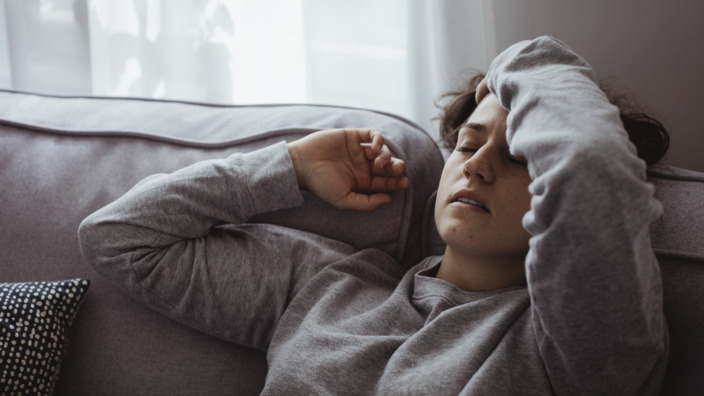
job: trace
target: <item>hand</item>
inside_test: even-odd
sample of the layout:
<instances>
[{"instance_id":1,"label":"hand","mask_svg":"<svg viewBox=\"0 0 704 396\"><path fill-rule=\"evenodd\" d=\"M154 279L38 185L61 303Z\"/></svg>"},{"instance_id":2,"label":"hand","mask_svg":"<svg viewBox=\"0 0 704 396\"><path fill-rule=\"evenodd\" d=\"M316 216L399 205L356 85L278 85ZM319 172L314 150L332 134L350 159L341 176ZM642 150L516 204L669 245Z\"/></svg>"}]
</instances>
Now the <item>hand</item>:
<instances>
[{"instance_id":1,"label":"hand","mask_svg":"<svg viewBox=\"0 0 704 396\"><path fill-rule=\"evenodd\" d=\"M388 148L384 144L384 137L376 129L366 129L337 129L320 131L288 144L289 151L300 188L312 192L318 197L340 209L352 209L364 211L373 210L384 204L390 203L392 199L390 193L407 189L410 183L405 176L405 161L392 157Z\"/></svg>"}]
</instances>

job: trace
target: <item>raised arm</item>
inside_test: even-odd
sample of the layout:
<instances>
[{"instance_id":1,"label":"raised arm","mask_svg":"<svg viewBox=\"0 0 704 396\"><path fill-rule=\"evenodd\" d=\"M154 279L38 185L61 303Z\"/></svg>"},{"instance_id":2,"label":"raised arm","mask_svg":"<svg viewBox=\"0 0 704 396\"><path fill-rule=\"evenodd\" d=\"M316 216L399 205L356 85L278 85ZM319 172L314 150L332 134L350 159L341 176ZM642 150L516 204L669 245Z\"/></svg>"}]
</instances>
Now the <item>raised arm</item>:
<instances>
[{"instance_id":1,"label":"raised arm","mask_svg":"<svg viewBox=\"0 0 704 396\"><path fill-rule=\"evenodd\" d=\"M645 163L638 159L620 121L618 109L611 105L595 81L595 75L587 63L563 44L551 38L545 37L514 45L494 60L487 77L487 88L498 96L502 106L508 109L507 138L512 154L526 157L532 181L529 192L533 195L531 209L523 219L524 226L532 235L526 268L535 334L556 394L571 394L577 390L586 394L657 394L662 379L667 353L667 331L663 313L660 271L649 242L649 224L661 214L661 206L653 197L653 187L645 182ZM479 97L486 91L480 87L477 92Z\"/></svg>"},{"instance_id":2,"label":"raised arm","mask_svg":"<svg viewBox=\"0 0 704 396\"><path fill-rule=\"evenodd\" d=\"M349 139L354 148L340 143L359 130L337 131L318 132L293 146L297 164L319 164L317 173L298 169L291 158L288 145L281 143L249 154L234 154L225 159L201 162L173 173L152 176L142 181L122 197L86 218L79 228L81 248L86 259L103 275L140 301L182 323L230 341L254 347L266 348L278 321L288 303L302 286L324 266L347 257L355 252L350 246L311 234L272 225L243 224L249 218L257 214L293 207L303 202L299 187L323 190L339 195L377 193L385 194L395 189L377 189L374 182L385 179L385 169L402 171L404 163L391 157L378 132L365 130L359 140ZM343 166L332 172L306 149L316 147L329 155L344 157L355 166ZM328 177L353 188L340 188L319 174L320 170L327 172ZM365 203L353 207L372 209Z\"/></svg>"}]
</instances>

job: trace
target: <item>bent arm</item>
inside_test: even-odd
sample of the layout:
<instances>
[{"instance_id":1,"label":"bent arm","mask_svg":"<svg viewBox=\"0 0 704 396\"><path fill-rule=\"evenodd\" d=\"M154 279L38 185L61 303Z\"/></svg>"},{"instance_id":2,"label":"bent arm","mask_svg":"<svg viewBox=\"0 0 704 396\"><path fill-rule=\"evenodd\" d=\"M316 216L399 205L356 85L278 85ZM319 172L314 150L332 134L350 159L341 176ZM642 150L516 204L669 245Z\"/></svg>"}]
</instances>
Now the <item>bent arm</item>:
<instances>
[{"instance_id":1,"label":"bent arm","mask_svg":"<svg viewBox=\"0 0 704 396\"><path fill-rule=\"evenodd\" d=\"M551 38L541 38L517 44L500 55L493 63L487 77L489 88L509 111L507 137L512 153L527 158L532 179L529 192L533 195L531 209L523 219L524 227L533 235L526 263L527 278L532 304L532 318L539 347L556 393L615 394L638 394L648 387L659 388L667 352L667 332L663 313L660 271L649 242L649 226L661 213L662 207L653 197L653 187L645 182L645 163L638 159L619 118L619 110L610 104L596 83L594 73L585 61L561 43Z\"/></svg>"},{"instance_id":2,"label":"bent arm","mask_svg":"<svg viewBox=\"0 0 704 396\"><path fill-rule=\"evenodd\" d=\"M296 206L303 203L286 145L282 143L251 153L233 155L225 159L202 162L167 175L155 175L144 180L116 201L92 214L81 223L79 230L81 249L86 259L103 275L143 303L180 322L226 340L253 347L266 348L277 322L289 301L302 285L322 267L352 253L352 247L320 237L276 226L241 224L253 215Z\"/></svg>"}]
</instances>

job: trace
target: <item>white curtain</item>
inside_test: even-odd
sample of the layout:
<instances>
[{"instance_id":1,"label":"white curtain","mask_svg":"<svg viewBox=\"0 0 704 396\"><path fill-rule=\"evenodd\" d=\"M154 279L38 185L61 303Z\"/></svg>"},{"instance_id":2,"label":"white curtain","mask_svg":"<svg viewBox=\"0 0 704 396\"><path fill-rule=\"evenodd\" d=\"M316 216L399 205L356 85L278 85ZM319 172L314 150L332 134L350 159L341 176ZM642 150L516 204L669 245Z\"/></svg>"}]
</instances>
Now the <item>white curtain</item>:
<instances>
[{"instance_id":1,"label":"white curtain","mask_svg":"<svg viewBox=\"0 0 704 396\"><path fill-rule=\"evenodd\" d=\"M491 0L106 0L3 0L0 13L0 87L19 90L74 95L133 96L233 104L272 103L323 103L375 109L403 115L432 132L432 119L437 113L433 103L441 93L457 87L465 69L485 70L496 52Z\"/></svg>"}]
</instances>

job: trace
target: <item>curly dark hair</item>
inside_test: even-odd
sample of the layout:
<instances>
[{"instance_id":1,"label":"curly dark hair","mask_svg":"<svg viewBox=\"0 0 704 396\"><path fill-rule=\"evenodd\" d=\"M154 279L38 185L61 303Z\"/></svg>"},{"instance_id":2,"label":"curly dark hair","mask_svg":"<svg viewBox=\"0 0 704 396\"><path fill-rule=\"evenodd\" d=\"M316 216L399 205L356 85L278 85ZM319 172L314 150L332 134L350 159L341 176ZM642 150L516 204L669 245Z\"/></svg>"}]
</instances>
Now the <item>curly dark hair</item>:
<instances>
[{"instance_id":1,"label":"curly dark hair","mask_svg":"<svg viewBox=\"0 0 704 396\"><path fill-rule=\"evenodd\" d=\"M637 155L649 165L659 162L668 150L670 138L666 129L659 121L641 111L639 106L631 95L625 94L616 95L612 93L610 89L603 80L600 85L611 102L619 108L621 120L630 140L637 147ZM439 130L441 139L446 148L451 150L456 146L458 133L462 125L476 108L475 95L476 88L484 77L482 73L477 72L469 78L462 89L446 93L440 97L440 101L447 101L446 105L438 105L443 112L438 118L440 123Z\"/></svg>"}]
</instances>

